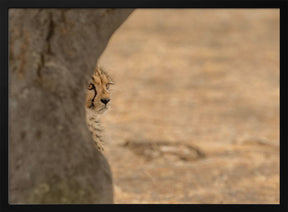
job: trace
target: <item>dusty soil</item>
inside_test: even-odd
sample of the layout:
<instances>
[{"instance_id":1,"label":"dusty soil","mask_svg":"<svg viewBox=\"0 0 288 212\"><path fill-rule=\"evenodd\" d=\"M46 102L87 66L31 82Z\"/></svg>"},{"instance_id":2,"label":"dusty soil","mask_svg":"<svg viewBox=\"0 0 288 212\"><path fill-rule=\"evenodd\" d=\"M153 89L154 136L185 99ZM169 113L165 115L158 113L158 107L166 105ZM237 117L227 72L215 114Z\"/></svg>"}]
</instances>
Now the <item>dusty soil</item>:
<instances>
[{"instance_id":1,"label":"dusty soil","mask_svg":"<svg viewBox=\"0 0 288 212\"><path fill-rule=\"evenodd\" d=\"M113 36L99 62L112 76L116 84L112 89L111 109L102 118L106 138L105 153L113 171L115 203L253 203L279 203L279 9L254 10L186 9L173 10L169 9L140 9L135 11Z\"/></svg>"}]
</instances>

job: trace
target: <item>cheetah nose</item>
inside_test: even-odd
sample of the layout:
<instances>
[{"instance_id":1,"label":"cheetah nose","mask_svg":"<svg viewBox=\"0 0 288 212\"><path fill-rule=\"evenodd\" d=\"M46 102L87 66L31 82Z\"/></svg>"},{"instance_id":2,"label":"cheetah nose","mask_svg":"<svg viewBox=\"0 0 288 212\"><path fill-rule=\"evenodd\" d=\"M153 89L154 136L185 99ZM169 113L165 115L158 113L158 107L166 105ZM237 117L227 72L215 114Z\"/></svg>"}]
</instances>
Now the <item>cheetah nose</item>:
<instances>
[{"instance_id":1,"label":"cheetah nose","mask_svg":"<svg viewBox=\"0 0 288 212\"><path fill-rule=\"evenodd\" d=\"M105 104L105 105L111 100L108 98L104 98L106 99L101 99L101 102Z\"/></svg>"}]
</instances>

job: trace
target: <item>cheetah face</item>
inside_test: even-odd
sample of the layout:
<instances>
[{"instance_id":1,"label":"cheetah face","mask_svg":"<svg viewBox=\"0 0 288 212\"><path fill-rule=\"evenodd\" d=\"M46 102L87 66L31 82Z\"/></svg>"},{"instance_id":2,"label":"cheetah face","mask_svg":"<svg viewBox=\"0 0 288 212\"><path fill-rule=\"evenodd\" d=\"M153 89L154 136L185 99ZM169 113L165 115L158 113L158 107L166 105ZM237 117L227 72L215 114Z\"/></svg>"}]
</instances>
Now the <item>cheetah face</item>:
<instances>
[{"instance_id":1,"label":"cheetah face","mask_svg":"<svg viewBox=\"0 0 288 212\"><path fill-rule=\"evenodd\" d=\"M88 87L86 99L86 107L91 110L95 111L96 113L101 114L107 110L108 108L108 104L110 101L110 97L109 88L112 83L113 85L111 78L103 71L99 69L101 68L97 68L90 81Z\"/></svg>"}]
</instances>

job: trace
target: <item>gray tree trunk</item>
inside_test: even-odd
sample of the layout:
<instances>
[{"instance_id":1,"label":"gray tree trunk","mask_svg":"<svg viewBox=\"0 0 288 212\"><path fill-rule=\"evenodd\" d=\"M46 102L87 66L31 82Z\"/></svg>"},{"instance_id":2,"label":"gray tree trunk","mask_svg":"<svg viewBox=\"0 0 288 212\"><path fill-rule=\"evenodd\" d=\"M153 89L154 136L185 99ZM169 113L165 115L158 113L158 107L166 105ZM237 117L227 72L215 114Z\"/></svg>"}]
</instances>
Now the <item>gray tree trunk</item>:
<instances>
[{"instance_id":1,"label":"gray tree trunk","mask_svg":"<svg viewBox=\"0 0 288 212\"><path fill-rule=\"evenodd\" d=\"M9 16L9 200L9 204L22 203L113 203L113 195L112 178L109 165L103 155L99 153L95 147L90 133L86 127L84 101L88 78L90 78L98 58L105 48L109 39L112 34L128 16L133 11L128 9L9 9Z\"/></svg>"}]
</instances>

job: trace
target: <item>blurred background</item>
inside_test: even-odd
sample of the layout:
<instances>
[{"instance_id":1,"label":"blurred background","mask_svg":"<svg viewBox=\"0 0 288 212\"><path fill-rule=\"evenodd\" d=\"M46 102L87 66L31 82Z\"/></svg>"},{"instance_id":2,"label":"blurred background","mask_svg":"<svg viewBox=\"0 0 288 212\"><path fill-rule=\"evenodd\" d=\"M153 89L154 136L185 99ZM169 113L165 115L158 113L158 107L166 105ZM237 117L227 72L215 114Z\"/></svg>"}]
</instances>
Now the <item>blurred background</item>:
<instances>
[{"instance_id":1,"label":"blurred background","mask_svg":"<svg viewBox=\"0 0 288 212\"><path fill-rule=\"evenodd\" d=\"M105 130L105 155L110 163L113 175L115 203L210 203L263 204L279 203L279 9L136 9L124 24L115 32L99 62L110 74L116 83L111 90L112 95L111 108L101 119Z\"/></svg>"}]
</instances>

